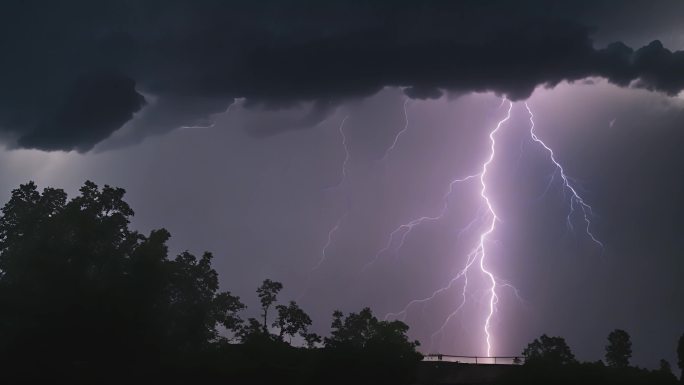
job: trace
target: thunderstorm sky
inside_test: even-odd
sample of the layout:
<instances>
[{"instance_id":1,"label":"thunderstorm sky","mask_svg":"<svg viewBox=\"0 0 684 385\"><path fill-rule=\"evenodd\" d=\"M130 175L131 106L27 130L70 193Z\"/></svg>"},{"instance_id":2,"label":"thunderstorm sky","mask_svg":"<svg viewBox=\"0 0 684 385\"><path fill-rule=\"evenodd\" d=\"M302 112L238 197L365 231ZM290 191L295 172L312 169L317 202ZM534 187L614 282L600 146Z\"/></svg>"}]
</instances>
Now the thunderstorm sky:
<instances>
[{"instance_id":1,"label":"thunderstorm sky","mask_svg":"<svg viewBox=\"0 0 684 385\"><path fill-rule=\"evenodd\" d=\"M332 310L354 311L369 305L376 314L404 318L424 352L470 355L485 355L482 325L489 303L486 277L472 269L465 305L449 319L462 300L462 279L430 300L405 307L447 285L465 265L487 222L470 223L484 214L479 180L449 185L453 180L478 173L490 154L490 132L505 116L511 99L510 117L496 133L496 153L484 178L488 196L499 219L487 242L487 267L497 276L499 301L491 323L492 355L515 355L541 333L564 336L580 360L600 360L609 331L620 327L632 334L635 364L654 368L661 357L674 363L676 338L684 331L683 237L684 185L684 5L678 1L647 2L515 2L427 2L392 6L331 3L330 9L299 2L291 8L275 3L205 2L194 6L184 2L120 2L94 9L85 3L28 3L2 12L0 47L11 59L0 64L0 198L6 202L12 189L29 180L75 193L84 180L123 187L136 214L132 226L144 232L163 226L172 232L171 252L212 250L223 288L238 294L256 313L255 287L266 277L284 282L283 299L296 298L315 321L316 331L326 334ZM567 227L568 196L547 151L530 137L530 118L525 101L534 115L536 135L552 149L579 194L593 209L591 231L605 247L599 247L585 232L581 216L572 217L573 232ZM389 237L397 227L424 216L440 218L421 222L406 236Z\"/></svg>"}]
</instances>

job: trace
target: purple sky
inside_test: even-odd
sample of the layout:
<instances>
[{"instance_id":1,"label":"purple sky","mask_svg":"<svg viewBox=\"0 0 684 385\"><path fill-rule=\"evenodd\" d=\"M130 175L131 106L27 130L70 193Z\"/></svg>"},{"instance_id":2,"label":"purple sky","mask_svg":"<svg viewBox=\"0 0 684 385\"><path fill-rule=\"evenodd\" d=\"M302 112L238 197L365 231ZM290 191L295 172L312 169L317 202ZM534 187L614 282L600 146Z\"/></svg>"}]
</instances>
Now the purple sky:
<instances>
[{"instance_id":1,"label":"purple sky","mask_svg":"<svg viewBox=\"0 0 684 385\"><path fill-rule=\"evenodd\" d=\"M213 128L176 130L115 151L76 153L7 150L2 153L0 189L7 200L11 188L28 179L75 192L84 179L125 187L136 214L133 226L144 231L163 226L172 231L172 252L211 250L224 287L240 295L255 310L254 288L266 276L284 282L283 298L299 298L322 333L327 329L331 312L337 308L350 312L369 305L380 315L400 311L413 299L423 298L447 284L463 265L482 227L457 235L481 207L477 182L456 186L449 200L450 208L443 219L416 227L400 250L384 253L368 270L361 270L385 246L391 231L414 218L439 214L450 181L476 171L488 154L488 131L506 114L498 97L487 93L407 103L408 128L384 161L379 161L405 123L402 109L405 98L397 89L387 89L364 101L343 106L317 129L295 131L261 140L246 135L242 127L271 119L237 106L217 117ZM499 287L500 302L492 323L493 355L517 355L528 341L543 333L565 336L580 359L601 359L607 333L614 328L624 328L633 335L635 363L652 367L660 356L673 360L675 343L684 318L679 299L682 295L679 227L675 217L684 207L676 198L682 187L677 147L682 145L679 129L684 101L644 91L619 89L599 80L537 90L528 102L535 114L538 135L552 147L585 198L595 208L593 231L606 245L603 254L582 231L567 233L565 223L567 205L557 183L543 196L553 168L545 152L529 138L529 118L522 102L514 104L511 118L497 135L497 152L487 179L491 197L501 220L492 236L488 264L497 277L519 289L519 300L508 287ZM484 354L482 323L487 311L486 281L474 270L469 281L468 303L440 335L432 336L461 300L462 282L424 305L412 307L406 316L413 337L422 340L424 350L467 355ZM338 129L344 115L350 155L347 178L339 188L344 151ZM330 230L346 211L320 268L314 271ZM276 121L298 111L271 113Z\"/></svg>"}]
</instances>

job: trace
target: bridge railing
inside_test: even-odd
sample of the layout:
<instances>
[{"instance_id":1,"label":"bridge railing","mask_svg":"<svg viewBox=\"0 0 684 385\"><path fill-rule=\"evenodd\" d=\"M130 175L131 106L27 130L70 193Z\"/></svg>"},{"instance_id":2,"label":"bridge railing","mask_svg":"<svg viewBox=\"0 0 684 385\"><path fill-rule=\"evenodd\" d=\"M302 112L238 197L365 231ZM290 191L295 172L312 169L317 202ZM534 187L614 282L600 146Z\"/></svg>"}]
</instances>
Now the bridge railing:
<instances>
[{"instance_id":1,"label":"bridge railing","mask_svg":"<svg viewBox=\"0 0 684 385\"><path fill-rule=\"evenodd\" d=\"M424 356L423 361L437 362L441 361L445 362L449 362L471 364L486 364L509 365L518 365L524 363L523 357L517 356L501 356L489 357L467 356L458 356L442 354L429 354Z\"/></svg>"}]
</instances>

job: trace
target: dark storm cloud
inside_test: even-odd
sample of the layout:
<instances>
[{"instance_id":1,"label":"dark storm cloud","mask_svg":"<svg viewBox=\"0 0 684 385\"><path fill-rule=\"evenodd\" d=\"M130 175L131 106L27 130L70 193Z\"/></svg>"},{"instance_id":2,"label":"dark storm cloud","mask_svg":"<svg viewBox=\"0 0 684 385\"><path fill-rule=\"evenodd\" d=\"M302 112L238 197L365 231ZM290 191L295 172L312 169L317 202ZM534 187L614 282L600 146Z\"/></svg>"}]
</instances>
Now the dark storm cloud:
<instances>
[{"instance_id":1,"label":"dark storm cloud","mask_svg":"<svg viewBox=\"0 0 684 385\"><path fill-rule=\"evenodd\" d=\"M270 2L214 1L192 2L129 2L23 2L4 9L0 18L0 48L6 58L0 66L0 127L17 138L17 147L88 150L128 121L145 104L141 94L153 96L156 100L135 130L134 138L207 119L211 114L221 112L236 98L245 98L245 106L274 109L313 101L313 111L300 123L316 125L340 102L374 94L387 85L405 87L410 98L437 98L444 92L494 91L515 100L527 98L538 84L552 86L562 81L599 75L620 86L635 86L676 95L684 86L684 52L672 52L656 41L636 51L621 42L597 49L592 44L592 30L583 21L596 2L514 2L474 1L444 2ZM279 131L271 128L250 130L253 135L264 136Z\"/></svg>"},{"instance_id":2,"label":"dark storm cloud","mask_svg":"<svg viewBox=\"0 0 684 385\"><path fill-rule=\"evenodd\" d=\"M124 76L107 74L99 74L91 77L76 79L64 96L62 100L56 101L54 106L47 107L43 114L34 126L34 130L26 133L19 138L18 145L22 147L56 150L68 148L88 149L90 145L108 137L110 133L132 118L133 113L141 109L145 102L144 97L135 91L133 80Z\"/></svg>"}]
</instances>

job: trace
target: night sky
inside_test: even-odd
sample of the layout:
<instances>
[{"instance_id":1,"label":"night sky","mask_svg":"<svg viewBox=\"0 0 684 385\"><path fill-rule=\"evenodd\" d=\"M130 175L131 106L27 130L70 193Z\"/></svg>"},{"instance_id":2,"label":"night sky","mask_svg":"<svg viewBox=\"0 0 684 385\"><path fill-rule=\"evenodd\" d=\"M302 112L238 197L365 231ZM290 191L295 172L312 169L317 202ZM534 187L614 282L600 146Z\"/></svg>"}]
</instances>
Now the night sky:
<instances>
[{"instance_id":1,"label":"night sky","mask_svg":"<svg viewBox=\"0 0 684 385\"><path fill-rule=\"evenodd\" d=\"M684 160L684 1L344 1L130 1L102 2L20 2L2 5L0 16L0 198L6 203L12 188L30 180L75 194L85 180L123 187L136 214L132 226L143 232L165 226L172 234L172 252L212 250L223 288L241 296L251 316L257 312L255 289L265 277L284 283L283 299L296 299L315 321L316 331L326 334L332 310L355 311L369 305L378 315L404 319L425 353L486 355L484 324L491 296L488 277L480 271L479 260L469 268L465 302L461 309L465 276L453 282L489 224L487 207L481 196L481 180L497 217L495 229L485 238L487 270L496 276L498 300L490 327L493 356L518 355L528 342L542 334L563 336L580 360L601 360L609 331L621 327L632 335L635 364L654 368L662 357L674 364L676 341L684 330ZM533 140L526 102L534 115L535 133L553 152L573 188L585 203L590 234L581 210L543 146ZM510 118L495 132L495 152L484 176L453 184L454 180L479 173L491 154L490 134L510 108ZM394 230L421 217L427 218L409 229Z\"/></svg>"}]
</instances>

